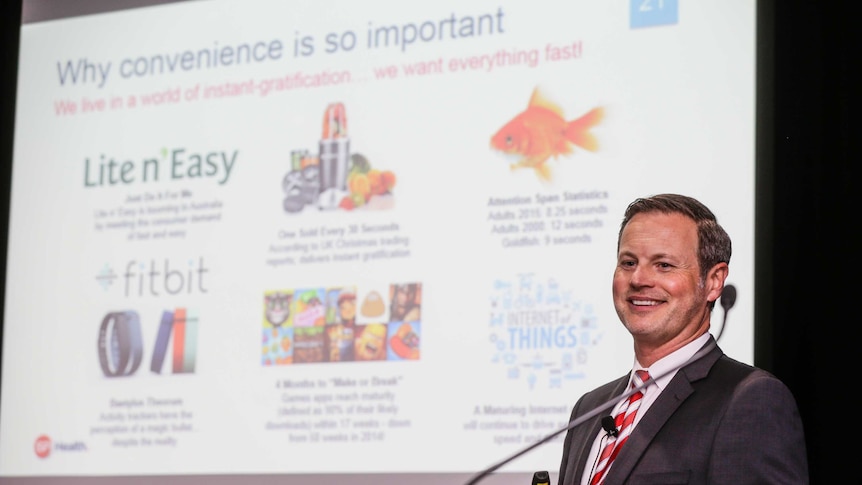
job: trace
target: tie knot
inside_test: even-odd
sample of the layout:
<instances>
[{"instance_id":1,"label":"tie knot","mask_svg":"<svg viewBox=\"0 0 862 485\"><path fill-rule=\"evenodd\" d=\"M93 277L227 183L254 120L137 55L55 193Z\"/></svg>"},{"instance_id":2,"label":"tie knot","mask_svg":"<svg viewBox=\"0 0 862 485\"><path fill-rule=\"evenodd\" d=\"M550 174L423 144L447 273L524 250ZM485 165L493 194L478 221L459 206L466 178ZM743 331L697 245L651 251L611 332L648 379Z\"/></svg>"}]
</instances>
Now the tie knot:
<instances>
[{"instance_id":1,"label":"tie knot","mask_svg":"<svg viewBox=\"0 0 862 485\"><path fill-rule=\"evenodd\" d=\"M636 370L633 383L636 387L640 387L643 383L648 381L650 378L648 371L644 370Z\"/></svg>"}]
</instances>

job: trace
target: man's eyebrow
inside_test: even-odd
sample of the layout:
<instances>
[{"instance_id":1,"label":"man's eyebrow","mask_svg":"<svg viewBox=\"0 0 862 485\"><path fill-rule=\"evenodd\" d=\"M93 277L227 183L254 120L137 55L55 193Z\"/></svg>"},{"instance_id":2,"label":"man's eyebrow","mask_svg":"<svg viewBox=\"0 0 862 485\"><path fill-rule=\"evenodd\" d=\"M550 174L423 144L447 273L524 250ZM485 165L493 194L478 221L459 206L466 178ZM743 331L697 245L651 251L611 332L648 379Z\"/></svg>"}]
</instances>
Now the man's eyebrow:
<instances>
[{"instance_id":1,"label":"man's eyebrow","mask_svg":"<svg viewBox=\"0 0 862 485\"><path fill-rule=\"evenodd\" d=\"M634 252L627 250L622 250L618 252L618 258L627 256L635 259L651 261L662 260L675 260L679 258L670 253L663 252L659 253L652 254L645 257L636 255Z\"/></svg>"}]
</instances>

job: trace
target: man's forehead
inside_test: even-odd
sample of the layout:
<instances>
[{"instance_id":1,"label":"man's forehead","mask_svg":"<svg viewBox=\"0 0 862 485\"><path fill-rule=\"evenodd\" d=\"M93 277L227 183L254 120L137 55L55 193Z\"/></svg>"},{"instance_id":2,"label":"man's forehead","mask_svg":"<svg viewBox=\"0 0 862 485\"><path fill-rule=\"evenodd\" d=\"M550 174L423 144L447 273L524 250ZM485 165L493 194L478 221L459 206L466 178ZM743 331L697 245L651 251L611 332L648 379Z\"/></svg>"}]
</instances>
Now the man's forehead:
<instances>
[{"instance_id":1,"label":"man's forehead","mask_svg":"<svg viewBox=\"0 0 862 485\"><path fill-rule=\"evenodd\" d=\"M696 224L690 219L680 214L667 214L656 212L652 213L637 214L624 228L620 238L618 252L622 254L628 252L647 252L656 257L663 255L680 255L680 253L687 253L696 254L698 238Z\"/></svg>"}]
</instances>

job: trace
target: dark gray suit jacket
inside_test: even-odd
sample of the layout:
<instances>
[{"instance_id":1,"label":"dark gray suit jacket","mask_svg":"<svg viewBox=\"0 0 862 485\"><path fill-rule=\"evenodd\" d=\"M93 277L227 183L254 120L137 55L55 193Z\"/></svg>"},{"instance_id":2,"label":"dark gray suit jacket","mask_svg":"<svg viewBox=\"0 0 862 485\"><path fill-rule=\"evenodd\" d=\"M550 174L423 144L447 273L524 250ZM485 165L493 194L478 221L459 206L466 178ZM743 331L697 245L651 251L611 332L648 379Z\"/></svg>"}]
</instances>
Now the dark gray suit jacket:
<instances>
[{"instance_id":1,"label":"dark gray suit jacket","mask_svg":"<svg viewBox=\"0 0 862 485\"><path fill-rule=\"evenodd\" d=\"M605 485L626 484L807 484L809 480L803 426L795 400L787 387L768 372L731 359L716 346L703 357L681 368L641 419L620 451L605 479ZM578 485L585 469L589 470L588 455L596 434L601 428L600 419L609 413L602 413L569 430L565 438L558 485ZM623 393L628 382L628 374L582 396L574 406L571 416L572 420Z\"/></svg>"}]
</instances>

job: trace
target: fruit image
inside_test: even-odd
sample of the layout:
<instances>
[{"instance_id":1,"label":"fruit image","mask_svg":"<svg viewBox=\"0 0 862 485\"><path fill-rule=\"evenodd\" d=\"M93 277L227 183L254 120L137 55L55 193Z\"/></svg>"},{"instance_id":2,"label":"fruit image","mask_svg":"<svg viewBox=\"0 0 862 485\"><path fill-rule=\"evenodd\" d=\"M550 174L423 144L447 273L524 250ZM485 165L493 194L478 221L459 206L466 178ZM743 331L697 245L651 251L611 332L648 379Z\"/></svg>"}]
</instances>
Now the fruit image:
<instances>
[{"instance_id":1,"label":"fruit image","mask_svg":"<svg viewBox=\"0 0 862 485\"><path fill-rule=\"evenodd\" d=\"M391 171L372 168L371 164L366 157L355 152L351 157L350 170L346 179L347 194L340 200L339 207L343 210L353 210L365 206L372 209L390 208L392 204L391 197L382 197L375 201L371 200L376 197L390 195L396 180L395 174Z\"/></svg>"},{"instance_id":2,"label":"fruit image","mask_svg":"<svg viewBox=\"0 0 862 485\"><path fill-rule=\"evenodd\" d=\"M355 204L352 197L350 196L344 196L339 205L340 208L346 210L351 210L355 208Z\"/></svg>"},{"instance_id":3,"label":"fruit image","mask_svg":"<svg viewBox=\"0 0 862 485\"><path fill-rule=\"evenodd\" d=\"M368 177L365 173L353 173L348 178L348 189L351 194L359 194L365 201L371 196L371 183Z\"/></svg>"},{"instance_id":4,"label":"fruit image","mask_svg":"<svg viewBox=\"0 0 862 485\"><path fill-rule=\"evenodd\" d=\"M381 180L386 192L391 191L395 185L396 181L395 174L391 171L387 170L380 173Z\"/></svg>"},{"instance_id":5,"label":"fruit image","mask_svg":"<svg viewBox=\"0 0 862 485\"><path fill-rule=\"evenodd\" d=\"M371 169L366 175L368 179L370 187L370 191L372 195L380 195L385 194L387 190L383 183L381 171L375 169Z\"/></svg>"}]
</instances>

